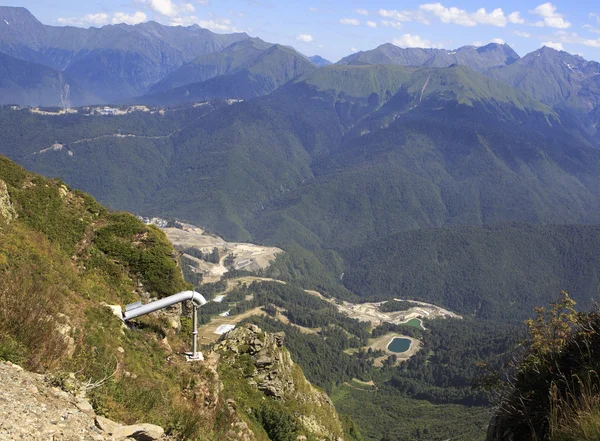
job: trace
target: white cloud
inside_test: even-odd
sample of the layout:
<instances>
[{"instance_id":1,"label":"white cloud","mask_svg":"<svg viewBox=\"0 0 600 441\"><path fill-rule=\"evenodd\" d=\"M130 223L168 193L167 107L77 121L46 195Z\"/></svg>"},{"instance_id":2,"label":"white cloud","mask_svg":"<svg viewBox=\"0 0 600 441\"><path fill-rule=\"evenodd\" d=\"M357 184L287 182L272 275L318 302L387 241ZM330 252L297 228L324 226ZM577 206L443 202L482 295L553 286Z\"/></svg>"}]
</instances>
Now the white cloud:
<instances>
[{"instance_id":1,"label":"white cloud","mask_svg":"<svg viewBox=\"0 0 600 441\"><path fill-rule=\"evenodd\" d=\"M356 26L360 25L360 21L358 19L348 18L342 18L341 20L340 18L340 23L346 25L351 25Z\"/></svg>"},{"instance_id":2,"label":"white cloud","mask_svg":"<svg viewBox=\"0 0 600 441\"><path fill-rule=\"evenodd\" d=\"M547 2L536 7L534 10L530 11L533 14L540 16L543 20L536 22L534 26L542 27L546 26L549 27L561 29L565 29L570 27L572 24L564 19L564 15L557 12L557 7L551 3Z\"/></svg>"},{"instance_id":3,"label":"white cloud","mask_svg":"<svg viewBox=\"0 0 600 441\"><path fill-rule=\"evenodd\" d=\"M524 19L520 16L520 12L513 12L508 15L508 21L513 24L525 24L525 19Z\"/></svg>"},{"instance_id":4,"label":"white cloud","mask_svg":"<svg viewBox=\"0 0 600 441\"><path fill-rule=\"evenodd\" d=\"M200 4L202 6L208 6L209 2L208 0L197 0L196 3Z\"/></svg>"},{"instance_id":5,"label":"white cloud","mask_svg":"<svg viewBox=\"0 0 600 441\"><path fill-rule=\"evenodd\" d=\"M382 20L381 22L382 26L387 27L392 27L398 29L400 29L402 26L403 25L399 22L387 20Z\"/></svg>"},{"instance_id":6,"label":"white cloud","mask_svg":"<svg viewBox=\"0 0 600 441\"><path fill-rule=\"evenodd\" d=\"M547 42L542 43L542 47L546 46L547 47L557 50L561 51L564 50L563 44L559 42L559 43L549 41Z\"/></svg>"},{"instance_id":7,"label":"white cloud","mask_svg":"<svg viewBox=\"0 0 600 441\"><path fill-rule=\"evenodd\" d=\"M368 27L375 28L377 27L377 23L373 21L367 21L366 23Z\"/></svg>"},{"instance_id":8,"label":"white cloud","mask_svg":"<svg viewBox=\"0 0 600 441\"><path fill-rule=\"evenodd\" d=\"M369 13L368 10L360 8L358 9L355 10L355 11L357 14L366 16L370 14Z\"/></svg>"},{"instance_id":9,"label":"white cloud","mask_svg":"<svg viewBox=\"0 0 600 441\"><path fill-rule=\"evenodd\" d=\"M57 22L63 25L76 26L101 26L105 25L109 23L109 15L105 13L97 13L95 14L87 14L81 17L77 18L58 18Z\"/></svg>"},{"instance_id":10,"label":"white cloud","mask_svg":"<svg viewBox=\"0 0 600 441\"><path fill-rule=\"evenodd\" d=\"M354 47L351 47L350 50L353 54L354 53L358 52L358 49Z\"/></svg>"},{"instance_id":11,"label":"white cloud","mask_svg":"<svg viewBox=\"0 0 600 441\"><path fill-rule=\"evenodd\" d=\"M472 44L472 46L481 47L491 43L500 44L505 44L505 42L503 39L499 38L493 38L487 42L479 41L474 41Z\"/></svg>"},{"instance_id":12,"label":"white cloud","mask_svg":"<svg viewBox=\"0 0 600 441\"><path fill-rule=\"evenodd\" d=\"M186 26L197 25L203 28L218 32L245 32L237 28L232 24L231 20L222 18L216 18L208 20L200 19L195 16L179 16L169 19L169 25L174 26Z\"/></svg>"},{"instance_id":13,"label":"white cloud","mask_svg":"<svg viewBox=\"0 0 600 441\"><path fill-rule=\"evenodd\" d=\"M190 3L177 4L171 0L135 0L136 3L144 4L148 6L154 11L161 15L167 17L174 18L178 16L183 13L191 13L195 12L195 7ZM201 1L199 3L202 5L208 4Z\"/></svg>"},{"instance_id":14,"label":"white cloud","mask_svg":"<svg viewBox=\"0 0 600 441\"><path fill-rule=\"evenodd\" d=\"M580 37L577 33L573 32L574 33L569 33L565 31L559 31L554 34L560 39L560 43L566 43L584 45L589 47L600 48L600 39L591 39Z\"/></svg>"},{"instance_id":15,"label":"white cloud","mask_svg":"<svg viewBox=\"0 0 600 441\"><path fill-rule=\"evenodd\" d=\"M196 23L201 27L211 30L222 31L230 31L235 32L240 31L235 28L231 26L231 21L227 19L218 19L214 20L200 20Z\"/></svg>"},{"instance_id":16,"label":"white cloud","mask_svg":"<svg viewBox=\"0 0 600 441\"><path fill-rule=\"evenodd\" d=\"M404 11L390 10L380 9L378 14L382 17L396 20L402 22L417 21L423 24L429 25L430 23L426 16L421 10L413 11Z\"/></svg>"},{"instance_id":17,"label":"white cloud","mask_svg":"<svg viewBox=\"0 0 600 441\"><path fill-rule=\"evenodd\" d=\"M307 34L299 34L296 38L296 40L303 42L307 42L305 43L311 42L313 41L313 37L311 35Z\"/></svg>"},{"instance_id":18,"label":"white cloud","mask_svg":"<svg viewBox=\"0 0 600 441\"><path fill-rule=\"evenodd\" d=\"M451 23L471 27L479 25L477 24L490 25L504 28L507 24L508 20L501 8L498 8L488 13L484 8L479 8L475 13L470 13L464 10L454 7L447 8L439 2L420 5L420 9L436 16L444 23Z\"/></svg>"},{"instance_id":19,"label":"white cloud","mask_svg":"<svg viewBox=\"0 0 600 441\"><path fill-rule=\"evenodd\" d=\"M595 18L598 23L600 23L600 14L594 13L593 12L589 14L590 19L591 18Z\"/></svg>"},{"instance_id":20,"label":"white cloud","mask_svg":"<svg viewBox=\"0 0 600 441\"><path fill-rule=\"evenodd\" d=\"M316 12L319 10L315 7L310 7L309 10L311 12Z\"/></svg>"},{"instance_id":21,"label":"white cloud","mask_svg":"<svg viewBox=\"0 0 600 441\"><path fill-rule=\"evenodd\" d=\"M588 30L588 31L593 33L600 34L600 29L598 28L596 28L588 24L587 24L583 26L583 28Z\"/></svg>"},{"instance_id":22,"label":"white cloud","mask_svg":"<svg viewBox=\"0 0 600 441\"><path fill-rule=\"evenodd\" d=\"M520 31L514 31L514 34L520 37L526 38L530 38L533 36L529 33Z\"/></svg>"},{"instance_id":23,"label":"white cloud","mask_svg":"<svg viewBox=\"0 0 600 441\"><path fill-rule=\"evenodd\" d=\"M60 24L65 25L85 27L94 26L103 26L110 23L115 24L125 23L126 24L133 25L141 23L147 20L147 16L144 12L138 11L132 14L128 14L123 12L115 12L111 15L104 13L89 14L76 18L58 18L57 21Z\"/></svg>"},{"instance_id":24,"label":"white cloud","mask_svg":"<svg viewBox=\"0 0 600 441\"><path fill-rule=\"evenodd\" d=\"M112 17L111 22L113 24L123 23L127 24L132 25L138 24L146 21L147 19L146 14L140 11L138 11L133 14L128 14L121 12L115 12Z\"/></svg>"},{"instance_id":25,"label":"white cloud","mask_svg":"<svg viewBox=\"0 0 600 441\"><path fill-rule=\"evenodd\" d=\"M437 48L441 48L441 45L434 45L428 40L424 40L418 35L405 34L401 37L393 40L392 43L397 46L401 47L422 48L430 48L434 47Z\"/></svg>"}]
</instances>

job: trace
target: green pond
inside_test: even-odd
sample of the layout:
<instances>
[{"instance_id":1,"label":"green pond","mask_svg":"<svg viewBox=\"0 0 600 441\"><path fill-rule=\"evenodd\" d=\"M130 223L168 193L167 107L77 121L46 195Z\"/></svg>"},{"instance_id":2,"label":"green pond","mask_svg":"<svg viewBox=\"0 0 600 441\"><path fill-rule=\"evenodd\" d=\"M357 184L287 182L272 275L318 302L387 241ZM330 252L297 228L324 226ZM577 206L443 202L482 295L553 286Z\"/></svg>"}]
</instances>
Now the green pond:
<instances>
[{"instance_id":1,"label":"green pond","mask_svg":"<svg viewBox=\"0 0 600 441\"><path fill-rule=\"evenodd\" d=\"M409 326L419 329L423 329L421 322L419 319L412 319L407 322L402 324Z\"/></svg>"},{"instance_id":2,"label":"green pond","mask_svg":"<svg viewBox=\"0 0 600 441\"><path fill-rule=\"evenodd\" d=\"M411 340L407 338L401 338L395 337L390 343L387 348L390 351L396 353L403 353L409 350L411 344Z\"/></svg>"}]
</instances>

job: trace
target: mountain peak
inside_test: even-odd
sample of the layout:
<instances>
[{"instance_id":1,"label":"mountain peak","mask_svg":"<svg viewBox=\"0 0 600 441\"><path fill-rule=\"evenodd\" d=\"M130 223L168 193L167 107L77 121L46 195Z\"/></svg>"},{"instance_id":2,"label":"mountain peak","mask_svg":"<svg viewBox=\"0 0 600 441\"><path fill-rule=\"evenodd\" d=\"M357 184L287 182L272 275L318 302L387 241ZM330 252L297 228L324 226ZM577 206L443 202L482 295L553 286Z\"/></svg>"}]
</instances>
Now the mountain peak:
<instances>
[{"instance_id":1,"label":"mountain peak","mask_svg":"<svg viewBox=\"0 0 600 441\"><path fill-rule=\"evenodd\" d=\"M25 21L29 20L41 24L29 10L23 7L4 6L0 6L0 18L1 18L7 21L12 20L13 22L18 20L21 21Z\"/></svg>"},{"instance_id":2,"label":"mountain peak","mask_svg":"<svg viewBox=\"0 0 600 441\"><path fill-rule=\"evenodd\" d=\"M309 60L319 67L327 66L332 64L332 62L318 55L314 55L309 57Z\"/></svg>"}]
</instances>

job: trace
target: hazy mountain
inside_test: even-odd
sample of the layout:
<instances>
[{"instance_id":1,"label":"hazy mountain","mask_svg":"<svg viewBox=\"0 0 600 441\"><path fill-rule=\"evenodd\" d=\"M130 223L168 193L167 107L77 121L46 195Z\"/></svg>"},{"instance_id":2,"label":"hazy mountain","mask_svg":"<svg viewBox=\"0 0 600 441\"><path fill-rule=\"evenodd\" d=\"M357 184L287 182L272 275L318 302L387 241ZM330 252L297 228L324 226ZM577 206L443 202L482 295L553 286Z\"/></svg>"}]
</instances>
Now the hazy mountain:
<instances>
[{"instance_id":1,"label":"hazy mountain","mask_svg":"<svg viewBox=\"0 0 600 441\"><path fill-rule=\"evenodd\" d=\"M529 54L512 64L512 65L490 70L487 75L494 77L524 90L538 100L553 106L580 106L589 110L595 108L600 102L600 63L593 61L587 61L581 57L547 47L543 47Z\"/></svg>"},{"instance_id":2,"label":"hazy mountain","mask_svg":"<svg viewBox=\"0 0 600 441\"><path fill-rule=\"evenodd\" d=\"M19 59L0 53L0 104L12 104L52 106L61 106L80 105L94 99L83 90L66 75L61 72L51 68Z\"/></svg>"},{"instance_id":3,"label":"hazy mountain","mask_svg":"<svg viewBox=\"0 0 600 441\"><path fill-rule=\"evenodd\" d=\"M453 51L441 49L401 48L390 43L386 43L372 50L358 52L340 60L337 64L390 64L408 66L448 67L454 64L465 65L478 72L482 72L492 67L508 65L519 59L518 54L506 44L491 43L483 47L465 46Z\"/></svg>"},{"instance_id":4,"label":"hazy mountain","mask_svg":"<svg viewBox=\"0 0 600 441\"><path fill-rule=\"evenodd\" d=\"M257 38L250 38L233 44L219 52L202 55L190 62L179 68L151 88L150 93L162 92L166 90L193 83L199 83L220 75L230 74L240 70L245 69L254 64L259 56L266 50L274 45Z\"/></svg>"},{"instance_id":5,"label":"hazy mountain","mask_svg":"<svg viewBox=\"0 0 600 441\"><path fill-rule=\"evenodd\" d=\"M218 99L248 99L266 95L292 79L315 70L315 66L312 62L292 48L280 45L267 43L259 39L249 39L234 44L220 52L199 57L176 71L154 87L151 93L135 101L145 103L166 105L192 101L204 101Z\"/></svg>"},{"instance_id":6,"label":"hazy mountain","mask_svg":"<svg viewBox=\"0 0 600 441\"><path fill-rule=\"evenodd\" d=\"M485 74L493 78L498 79L523 90L538 100L563 111L571 109L571 117L577 119L592 132L596 131L595 127L600 121L598 114L600 103L600 63L593 61L587 61L581 57L546 47L544 47L527 55L512 65L490 70Z\"/></svg>"},{"instance_id":7,"label":"hazy mountain","mask_svg":"<svg viewBox=\"0 0 600 441\"><path fill-rule=\"evenodd\" d=\"M248 38L247 34L216 34L195 25L188 27L171 27L152 22L132 26L121 24L85 29L67 26L61 27L43 25L24 8L0 7L0 51L17 58L51 67L63 71L89 92L105 103L146 93L151 86L182 65L203 54L218 51L238 41Z\"/></svg>"},{"instance_id":8,"label":"hazy mountain","mask_svg":"<svg viewBox=\"0 0 600 441\"><path fill-rule=\"evenodd\" d=\"M308 58L316 65L320 67L323 67L332 64L332 62L318 55L315 55Z\"/></svg>"}]
</instances>

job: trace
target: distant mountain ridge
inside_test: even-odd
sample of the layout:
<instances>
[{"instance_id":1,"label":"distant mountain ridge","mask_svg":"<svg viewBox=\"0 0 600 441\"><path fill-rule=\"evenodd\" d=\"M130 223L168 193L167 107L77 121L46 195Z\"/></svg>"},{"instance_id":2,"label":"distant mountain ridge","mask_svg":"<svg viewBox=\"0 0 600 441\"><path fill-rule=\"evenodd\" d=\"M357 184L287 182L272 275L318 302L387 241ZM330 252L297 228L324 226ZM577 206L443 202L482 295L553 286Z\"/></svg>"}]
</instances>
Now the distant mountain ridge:
<instances>
[{"instance_id":1,"label":"distant mountain ridge","mask_svg":"<svg viewBox=\"0 0 600 441\"><path fill-rule=\"evenodd\" d=\"M409 66L448 67L454 64L465 65L478 72L482 72L493 67L509 65L521 58L509 45L492 43L482 47L464 46L453 51L442 49L402 48L387 42L372 50L356 53L342 59L336 64L389 64Z\"/></svg>"},{"instance_id":2,"label":"distant mountain ridge","mask_svg":"<svg viewBox=\"0 0 600 441\"><path fill-rule=\"evenodd\" d=\"M323 67L334 63L318 55L313 55L315 56L310 56L309 59L316 65L320 67Z\"/></svg>"},{"instance_id":3,"label":"distant mountain ridge","mask_svg":"<svg viewBox=\"0 0 600 441\"><path fill-rule=\"evenodd\" d=\"M197 26L181 27L164 26L152 21L133 26L122 24L105 26L98 28L55 27L42 24L26 8L2 6L0 10L0 52L31 62L44 65L62 71L102 102L111 102L143 94L153 85L180 66L200 55L221 50L233 43L248 38L246 33L228 34L216 34Z\"/></svg>"},{"instance_id":4,"label":"distant mountain ridge","mask_svg":"<svg viewBox=\"0 0 600 441\"><path fill-rule=\"evenodd\" d=\"M66 75L59 71L49 67L23 60L0 53L0 104L13 104L37 106L57 106L68 107L82 105L95 99L75 83Z\"/></svg>"},{"instance_id":5,"label":"distant mountain ridge","mask_svg":"<svg viewBox=\"0 0 600 441\"><path fill-rule=\"evenodd\" d=\"M218 99L250 99L266 95L293 79L314 71L317 67L307 58L290 47L267 43L259 39L254 38L235 43L221 52L201 56L176 71L154 87L150 94L134 99L137 103L157 105L170 105L196 101L208 101Z\"/></svg>"}]
</instances>

